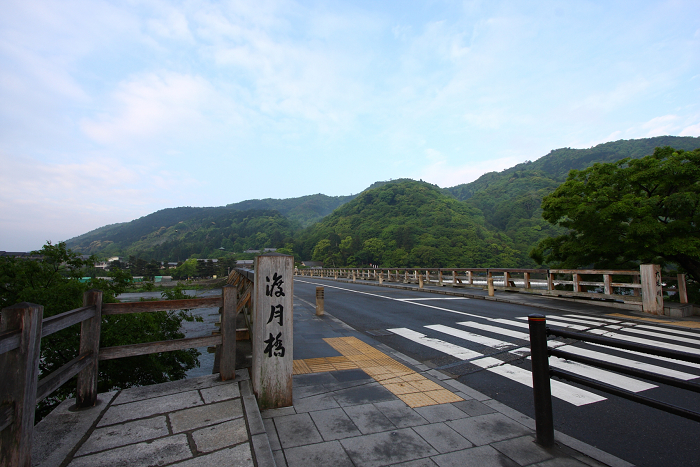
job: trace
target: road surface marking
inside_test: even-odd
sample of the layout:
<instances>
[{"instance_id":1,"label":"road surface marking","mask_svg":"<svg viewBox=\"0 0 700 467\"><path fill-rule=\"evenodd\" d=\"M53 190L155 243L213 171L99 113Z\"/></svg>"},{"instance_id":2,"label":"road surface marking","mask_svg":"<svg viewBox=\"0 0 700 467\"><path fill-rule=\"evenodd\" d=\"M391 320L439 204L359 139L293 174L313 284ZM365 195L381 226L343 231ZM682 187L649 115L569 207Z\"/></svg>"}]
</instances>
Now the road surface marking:
<instances>
[{"instance_id":1,"label":"road surface marking","mask_svg":"<svg viewBox=\"0 0 700 467\"><path fill-rule=\"evenodd\" d=\"M505 377L528 387L532 387L532 376L531 372L492 357L485 357L479 353L438 339L430 338L421 333L405 328L387 329L391 332L418 343L463 360L480 356L469 362L491 372ZM551 385L553 396L577 406L584 405L605 400L606 398L553 379Z\"/></svg>"}]
</instances>

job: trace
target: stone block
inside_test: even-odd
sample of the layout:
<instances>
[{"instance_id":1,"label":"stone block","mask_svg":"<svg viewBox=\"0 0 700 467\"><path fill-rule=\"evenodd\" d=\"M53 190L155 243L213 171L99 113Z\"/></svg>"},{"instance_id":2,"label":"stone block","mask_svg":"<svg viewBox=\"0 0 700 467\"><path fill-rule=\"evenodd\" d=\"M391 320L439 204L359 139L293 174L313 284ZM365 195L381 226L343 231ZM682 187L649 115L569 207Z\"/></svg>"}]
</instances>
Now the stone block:
<instances>
[{"instance_id":1,"label":"stone block","mask_svg":"<svg viewBox=\"0 0 700 467\"><path fill-rule=\"evenodd\" d=\"M424 425L413 427L413 430L417 433L439 452L444 453L471 448L473 444L443 423L435 423L428 425Z\"/></svg>"},{"instance_id":2,"label":"stone block","mask_svg":"<svg viewBox=\"0 0 700 467\"><path fill-rule=\"evenodd\" d=\"M143 442L80 457L75 457L69 465L71 467L112 467L118 465L163 465L193 457L185 434L167 437L148 442Z\"/></svg>"},{"instance_id":3,"label":"stone block","mask_svg":"<svg viewBox=\"0 0 700 467\"><path fill-rule=\"evenodd\" d=\"M234 399L227 401L195 407L175 412L169 414L172 430L176 433L192 430L197 428L211 425L238 418L243 416L243 409L241 403L241 399Z\"/></svg>"},{"instance_id":4,"label":"stone block","mask_svg":"<svg viewBox=\"0 0 700 467\"><path fill-rule=\"evenodd\" d=\"M198 390L211 387L222 384L228 384L228 382L221 381L218 374L214 374L190 379L173 381L158 384L136 387L123 390L121 392L113 404L117 405L179 393Z\"/></svg>"},{"instance_id":5,"label":"stone block","mask_svg":"<svg viewBox=\"0 0 700 467\"><path fill-rule=\"evenodd\" d=\"M322 410L339 407L339 405L331 394L321 394L301 399L294 399L294 408L297 413L302 413L317 410Z\"/></svg>"},{"instance_id":6,"label":"stone block","mask_svg":"<svg viewBox=\"0 0 700 467\"><path fill-rule=\"evenodd\" d=\"M128 422L123 424L115 425L104 428L99 428L95 429L88 439L80 448L75 455L80 456L121 446L132 444L166 436L169 434L167 425L166 416L159 416L157 417Z\"/></svg>"},{"instance_id":7,"label":"stone block","mask_svg":"<svg viewBox=\"0 0 700 467\"><path fill-rule=\"evenodd\" d=\"M257 467L276 467L274 458L266 434L260 434L258 435L252 436L251 442L255 453Z\"/></svg>"},{"instance_id":8,"label":"stone block","mask_svg":"<svg viewBox=\"0 0 700 467\"><path fill-rule=\"evenodd\" d=\"M200 390L200 392L205 403L207 404L240 397L240 392L238 383L229 381L228 384L223 384Z\"/></svg>"},{"instance_id":9,"label":"stone block","mask_svg":"<svg viewBox=\"0 0 700 467\"><path fill-rule=\"evenodd\" d=\"M201 398L197 390L190 391L157 397L124 404L111 406L100 421L98 427L121 423L132 420L149 417L153 415L166 413L187 408L203 405Z\"/></svg>"},{"instance_id":10,"label":"stone block","mask_svg":"<svg viewBox=\"0 0 700 467\"><path fill-rule=\"evenodd\" d=\"M229 446L238 444L248 440L248 435L245 420L242 418L232 420L197 430L192 433L192 438L199 452L211 452Z\"/></svg>"},{"instance_id":11,"label":"stone block","mask_svg":"<svg viewBox=\"0 0 700 467\"><path fill-rule=\"evenodd\" d=\"M347 406L392 401L396 399L396 396L390 392L383 386L378 383L372 383L356 387L352 387L334 392L333 396L340 406L346 407Z\"/></svg>"},{"instance_id":12,"label":"stone block","mask_svg":"<svg viewBox=\"0 0 700 467\"><path fill-rule=\"evenodd\" d=\"M393 401L385 402L374 404L393 424L400 428L422 425L428 423L425 419L418 414L415 410L410 408L402 400L397 400Z\"/></svg>"},{"instance_id":13,"label":"stone block","mask_svg":"<svg viewBox=\"0 0 700 467\"><path fill-rule=\"evenodd\" d=\"M260 412L263 419L272 418L283 416L297 414L293 406L289 406L291 407L286 407L274 409L267 409Z\"/></svg>"},{"instance_id":14,"label":"stone block","mask_svg":"<svg viewBox=\"0 0 700 467\"><path fill-rule=\"evenodd\" d=\"M323 440L308 413L291 415L275 418L275 424L282 448L286 450L287 448L309 444L322 442Z\"/></svg>"},{"instance_id":15,"label":"stone block","mask_svg":"<svg viewBox=\"0 0 700 467\"><path fill-rule=\"evenodd\" d=\"M394 430L396 427L381 411L372 404L365 404L346 407L342 408L362 434L367 434L385 431Z\"/></svg>"},{"instance_id":16,"label":"stone block","mask_svg":"<svg viewBox=\"0 0 700 467\"><path fill-rule=\"evenodd\" d=\"M491 444L491 446L511 459L522 465L528 465L547 460L553 457L548 451L538 445L534 441L534 437L530 435L502 441Z\"/></svg>"},{"instance_id":17,"label":"stone block","mask_svg":"<svg viewBox=\"0 0 700 467\"><path fill-rule=\"evenodd\" d=\"M254 467L254 463L249 445L246 443L234 447L225 449L208 454L199 456L189 460L172 465L179 467L200 467L223 466L250 467Z\"/></svg>"},{"instance_id":18,"label":"stone block","mask_svg":"<svg viewBox=\"0 0 700 467\"><path fill-rule=\"evenodd\" d=\"M470 416L476 416L483 415L497 412L494 408L488 406L474 399L469 400L459 401L451 404Z\"/></svg>"},{"instance_id":19,"label":"stone block","mask_svg":"<svg viewBox=\"0 0 700 467\"><path fill-rule=\"evenodd\" d=\"M439 404L430 406L418 407L414 409L417 413L431 423L440 422L459 419L468 416L465 412L450 404Z\"/></svg>"},{"instance_id":20,"label":"stone block","mask_svg":"<svg viewBox=\"0 0 700 467\"><path fill-rule=\"evenodd\" d=\"M446 422L448 426L456 431L477 446L488 444L506 439L514 438L530 434L530 431L521 425L499 413L493 413L479 416Z\"/></svg>"},{"instance_id":21,"label":"stone block","mask_svg":"<svg viewBox=\"0 0 700 467\"><path fill-rule=\"evenodd\" d=\"M386 465L422 458L438 454L431 446L411 429L402 429L394 431L377 433L339 440L355 465L360 465L367 467Z\"/></svg>"},{"instance_id":22,"label":"stone block","mask_svg":"<svg viewBox=\"0 0 700 467\"><path fill-rule=\"evenodd\" d=\"M520 466L490 446L487 445L440 455L432 458L435 463L440 467L461 467L468 466L491 467L518 467Z\"/></svg>"},{"instance_id":23,"label":"stone block","mask_svg":"<svg viewBox=\"0 0 700 467\"><path fill-rule=\"evenodd\" d=\"M332 441L287 449L284 451L288 467L302 467L321 466L344 467L353 467L354 465L338 441Z\"/></svg>"},{"instance_id":24,"label":"stone block","mask_svg":"<svg viewBox=\"0 0 700 467\"><path fill-rule=\"evenodd\" d=\"M341 408L309 412L318 430L325 441L340 439L353 436L357 436L362 434L346 414Z\"/></svg>"},{"instance_id":25,"label":"stone block","mask_svg":"<svg viewBox=\"0 0 700 467\"><path fill-rule=\"evenodd\" d=\"M267 418L262 420L269 440L270 446L273 452L281 449L281 446L274 423L273 419Z\"/></svg>"},{"instance_id":26,"label":"stone block","mask_svg":"<svg viewBox=\"0 0 700 467\"><path fill-rule=\"evenodd\" d=\"M32 465L39 467L51 467L60 465L66 457L85 435L99 416L116 395L116 392L98 394L97 405L90 409L71 412L70 408L75 405L75 399L65 400L40 422L34 428L32 442Z\"/></svg>"},{"instance_id":27,"label":"stone block","mask_svg":"<svg viewBox=\"0 0 700 467\"><path fill-rule=\"evenodd\" d=\"M265 428L260 413L255 396L244 396L243 399L244 407L251 435L265 433Z\"/></svg>"}]
</instances>

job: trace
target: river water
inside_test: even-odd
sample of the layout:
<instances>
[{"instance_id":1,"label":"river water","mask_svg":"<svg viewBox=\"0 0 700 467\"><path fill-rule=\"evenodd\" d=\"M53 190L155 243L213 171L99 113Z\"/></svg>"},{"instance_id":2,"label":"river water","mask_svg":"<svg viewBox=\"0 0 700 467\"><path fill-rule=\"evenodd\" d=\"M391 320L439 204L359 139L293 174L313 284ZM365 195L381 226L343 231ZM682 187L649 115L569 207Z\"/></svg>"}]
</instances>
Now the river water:
<instances>
[{"instance_id":1,"label":"river water","mask_svg":"<svg viewBox=\"0 0 700 467\"><path fill-rule=\"evenodd\" d=\"M214 325L219 319L218 307L204 308L192 310L191 313L202 318L204 322L183 322L181 329L187 338L194 337L200 337L211 336L212 332L219 329ZM192 378L212 374L214 362L214 353L207 353L207 347L197 349L200 353L199 357L200 367L193 368L186 373L186 378ZM142 298L149 298L162 299L159 291L153 292L125 293L117 297L120 301L127 302L138 301ZM221 289L213 289L209 290L185 290L186 294L194 298L201 298L215 296L221 296Z\"/></svg>"}]
</instances>

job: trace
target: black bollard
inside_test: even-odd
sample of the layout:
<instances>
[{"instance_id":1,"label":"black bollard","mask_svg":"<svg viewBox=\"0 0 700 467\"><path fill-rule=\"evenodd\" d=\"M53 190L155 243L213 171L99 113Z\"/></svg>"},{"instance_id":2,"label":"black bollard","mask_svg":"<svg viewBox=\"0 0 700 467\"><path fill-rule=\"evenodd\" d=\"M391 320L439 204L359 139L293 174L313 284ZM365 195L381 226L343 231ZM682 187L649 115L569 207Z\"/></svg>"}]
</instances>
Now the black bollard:
<instances>
[{"instance_id":1,"label":"black bollard","mask_svg":"<svg viewBox=\"0 0 700 467\"><path fill-rule=\"evenodd\" d=\"M530 314L528 318L530 337L531 356L536 428L536 442L544 447L551 447L554 443L554 433L549 366L548 359L546 317L540 314Z\"/></svg>"}]
</instances>

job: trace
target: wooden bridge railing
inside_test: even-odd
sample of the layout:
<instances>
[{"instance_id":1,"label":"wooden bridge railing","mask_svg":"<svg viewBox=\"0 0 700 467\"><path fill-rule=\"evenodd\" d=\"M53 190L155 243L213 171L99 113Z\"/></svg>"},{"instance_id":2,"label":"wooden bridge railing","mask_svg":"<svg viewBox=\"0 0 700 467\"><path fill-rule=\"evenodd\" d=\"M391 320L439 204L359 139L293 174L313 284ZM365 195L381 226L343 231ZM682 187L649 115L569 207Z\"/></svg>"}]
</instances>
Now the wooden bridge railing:
<instances>
[{"instance_id":1,"label":"wooden bridge railing","mask_svg":"<svg viewBox=\"0 0 700 467\"><path fill-rule=\"evenodd\" d=\"M685 274L679 274L675 277L661 277L660 267L656 265L642 265L639 270L538 269L490 268L341 268L297 269L294 274L305 276L312 276L383 282L411 283L416 284L421 288L427 285L462 287L488 288L491 295L494 290L521 291L545 295L614 300L642 307L645 311L655 314L663 314L663 293L679 295L681 304L688 304ZM675 286L664 286L672 282L676 282Z\"/></svg>"},{"instance_id":2,"label":"wooden bridge railing","mask_svg":"<svg viewBox=\"0 0 700 467\"><path fill-rule=\"evenodd\" d=\"M77 375L76 404L79 408L94 407L97 401L98 361L200 347L217 346L218 370L222 380L235 380L236 344L236 319L239 311L246 309L248 329L261 328L251 333L254 353L253 376L260 375L270 381L276 377L283 382L284 390L279 390L280 384L267 385L253 378L253 385L257 397L270 407L292 401L292 308L293 284L292 277L293 257L281 255L263 255L255 260L257 274L264 272L264 279L255 281L256 271L236 268L229 277L227 285L223 287L221 296L189 299L118 303L103 303L101 290L90 290L84 294L82 307L43 320L43 306L29 303L21 303L2 309L0 323L0 466L31 467L31 444L36 404ZM220 331L211 336L181 339L99 348L102 316L182 309L196 309L220 307ZM78 356L39 381L39 370L41 338L79 323L81 327ZM273 323L253 319L264 310L250 313L256 295L260 306L273 307L285 334L284 344L289 350L285 356L284 352L275 352L275 358L261 358L267 334L277 322L276 318ZM274 295L270 293L269 279L274 276ZM281 347L281 331L275 344L275 351ZM263 371L256 367L255 355L259 355L257 365L263 367ZM283 321L282 307L288 308ZM277 300L272 305L268 302L273 298ZM271 396L267 391L278 391ZM285 283L286 295L281 288Z\"/></svg>"}]
</instances>

